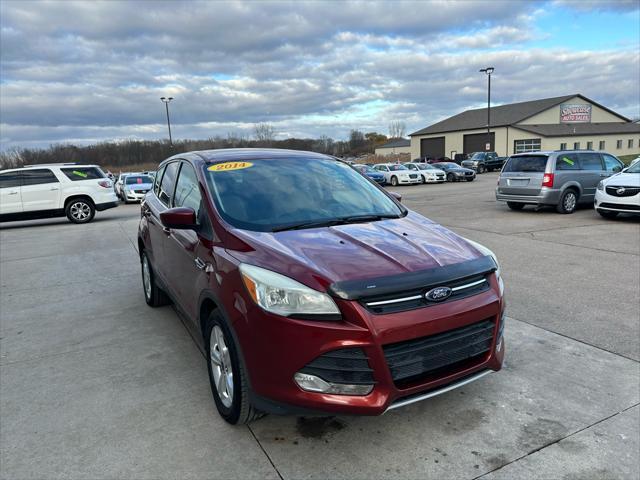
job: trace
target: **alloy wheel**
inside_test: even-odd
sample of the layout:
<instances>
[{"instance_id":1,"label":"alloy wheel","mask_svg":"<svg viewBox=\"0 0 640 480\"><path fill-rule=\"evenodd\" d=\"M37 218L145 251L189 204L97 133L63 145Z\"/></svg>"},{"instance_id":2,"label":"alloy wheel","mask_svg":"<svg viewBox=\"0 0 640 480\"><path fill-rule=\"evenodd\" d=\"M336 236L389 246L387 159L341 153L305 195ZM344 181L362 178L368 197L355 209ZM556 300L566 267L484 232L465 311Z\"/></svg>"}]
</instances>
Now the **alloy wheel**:
<instances>
[{"instance_id":1,"label":"alloy wheel","mask_svg":"<svg viewBox=\"0 0 640 480\"><path fill-rule=\"evenodd\" d=\"M151 277L150 268L147 256L144 254L142 262L142 269L143 285L145 294L147 299L151 299L152 293Z\"/></svg>"},{"instance_id":2,"label":"alloy wheel","mask_svg":"<svg viewBox=\"0 0 640 480\"><path fill-rule=\"evenodd\" d=\"M79 201L72 204L70 210L71 216L75 219L79 221L84 221L89 217L91 213L91 209L89 205L84 202Z\"/></svg>"},{"instance_id":3,"label":"alloy wheel","mask_svg":"<svg viewBox=\"0 0 640 480\"><path fill-rule=\"evenodd\" d=\"M233 380L233 370L229 351L226 345L222 329L217 324L211 329L209 346L211 367L215 387L221 402L226 408L230 408L233 402L234 389Z\"/></svg>"},{"instance_id":4,"label":"alloy wheel","mask_svg":"<svg viewBox=\"0 0 640 480\"><path fill-rule=\"evenodd\" d=\"M574 193L570 192L565 195L565 197L563 203L564 209L569 212L574 210L576 206L576 200L577 202L576 196Z\"/></svg>"}]
</instances>

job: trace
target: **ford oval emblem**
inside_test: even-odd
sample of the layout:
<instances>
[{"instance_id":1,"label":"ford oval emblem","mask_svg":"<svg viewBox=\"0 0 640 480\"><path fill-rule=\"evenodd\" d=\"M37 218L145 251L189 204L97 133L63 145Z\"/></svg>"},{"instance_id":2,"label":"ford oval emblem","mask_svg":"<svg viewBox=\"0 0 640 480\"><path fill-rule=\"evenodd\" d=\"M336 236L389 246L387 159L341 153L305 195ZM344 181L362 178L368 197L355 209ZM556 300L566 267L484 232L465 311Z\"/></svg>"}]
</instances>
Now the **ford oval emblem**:
<instances>
[{"instance_id":1,"label":"ford oval emblem","mask_svg":"<svg viewBox=\"0 0 640 480\"><path fill-rule=\"evenodd\" d=\"M424 296L426 300L434 302L438 302L443 301L450 297L453 292L451 288L447 287L437 287L428 291Z\"/></svg>"}]
</instances>

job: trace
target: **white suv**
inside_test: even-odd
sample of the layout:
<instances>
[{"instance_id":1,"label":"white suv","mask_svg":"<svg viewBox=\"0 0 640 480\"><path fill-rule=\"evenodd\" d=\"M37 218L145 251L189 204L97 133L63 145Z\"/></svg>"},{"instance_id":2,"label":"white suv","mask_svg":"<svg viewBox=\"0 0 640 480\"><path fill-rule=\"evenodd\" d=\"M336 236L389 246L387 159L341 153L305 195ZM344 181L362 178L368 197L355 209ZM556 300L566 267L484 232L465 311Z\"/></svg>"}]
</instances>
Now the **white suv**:
<instances>
[{"instance_id":1,"label":"white suv","mask_svg":"<svg viewBox=\"0 0 640 480\"><path fill-rule=\"evenodd\" d=\"M97 165L60 164L48 164L46 165L36 165L0 171L0 221L10 221L65 216L73 223L86 223L92 221L96 210L101 211L117 206L118 202L112 183Z\"/></svg>"}]
</instances>

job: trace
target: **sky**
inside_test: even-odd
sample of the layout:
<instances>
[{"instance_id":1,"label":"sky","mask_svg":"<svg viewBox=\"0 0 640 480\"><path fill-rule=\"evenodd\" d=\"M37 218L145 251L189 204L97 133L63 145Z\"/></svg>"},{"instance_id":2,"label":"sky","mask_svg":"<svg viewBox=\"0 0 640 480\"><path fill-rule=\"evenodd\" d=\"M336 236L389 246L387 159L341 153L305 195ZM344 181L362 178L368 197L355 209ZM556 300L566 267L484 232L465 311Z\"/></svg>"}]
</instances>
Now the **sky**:
<instances>
[{"instance_id":1,"label":"sky","mask_svg":"<svg viewBox=\"0 0 640 480\"><path fill-rule=\"evenodd\" d=\"M580 93L628 117L640 118L640 0L503 0L361 2L315 1L311 2L229 1L180 2L162 1L0 1L0 151L20 147L39 148L58 143L88 144L102 141L167 138L165 108L159 97L172 95L170 110L173 139L200 139L231 134L252 137L255 124L266 122L274 126L277 138L328 136L335 139L347 139L351 129L388 133L389 122L401 120L410 133L469 108L486 106L487 78L478 69L493 65L492 105Z\"/></svg>"}]
</instances>

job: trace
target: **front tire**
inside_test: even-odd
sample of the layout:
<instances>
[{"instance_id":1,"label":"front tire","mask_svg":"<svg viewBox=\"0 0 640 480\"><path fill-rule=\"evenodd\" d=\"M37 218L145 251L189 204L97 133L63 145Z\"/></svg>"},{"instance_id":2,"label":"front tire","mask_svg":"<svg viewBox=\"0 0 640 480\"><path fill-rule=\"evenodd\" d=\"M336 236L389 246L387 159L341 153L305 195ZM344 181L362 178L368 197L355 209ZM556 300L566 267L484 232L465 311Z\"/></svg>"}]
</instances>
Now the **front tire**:
<instances>
[{"instance_id":1,"label":"front tire","mask_svg":"<svg viewBox=\"0 0 640 480\"><path fill-rule=\"evenodd\" d=\"M485 167L483 165L479 165L481 166L478 166L478 170L477 173L480 174L484 173L485 171Z\"/></svg>"},{"instance_id":2,"label":"front tire","mask_svg":"<svg viewBox=\"0 0 640 480\"><path fill-rule=\"evenodd\" d=\"M565 214L569 214L573 213L576 209L578 201L578 195L576 191L572 189L567 189L561 196L559 203L556 208L559 213Z\"/></svg>"},{"instance_id":3,"label":"front tire","mask_svg":"<svg viewBox=\"0 0 640 480\"><path fill-rule=\"evenodd\" d=\"M447 174L447 181L449 182L453 182L455 181L455 177L452 173L448 173L450 174Z\"/></svg>"},{"instance_id":4,"label":"front tire","mask_svg":"<svg viewBox=\"0 0 640 480\"><path fill-rule=\"evenodd\" d=\"M222 418L232 425L249 423L263 415L253 408L250 402L248 380L245 367L230 330L224 318L218 310L214 310L207 319L204 334L210 383L212 392L217 409Z\"/></svg>"},{"instance_id":5,"label":"front tire","mask_svg":"<svg viewBox=\"0 0 640 480\"><path fill-rule=\"evenodd\" d=\"M606 210L597 209L598 214L607 219L612 219L617 217L619 212Z\"/></svg>"},{"instance_id":6,"label":"front tire","mask_svg":"<svg viewBox=\"0 0 640 480\"><path fill-rule=\"evenodd\" d=\"M154 272L149 259L145 251L143 251L141 257L141 266L143 289L146 303L152 307L158 307L166 305L170 303L169 299L165 292L157 286Z\"/></svg>"},{"instance_id":7,"label":"front tire","mask_svg":"<svg viewBox=\"0 0 640 480\"><path fill-rule=\"evenodd\" d=\"M95 207L92 201L85 198L80 198L78 199L73 199L67 202L65 209L65 214L71 223L82 224L90 222L95 217Z\"/></svg>"},{"instance_id":8,"label":"front tire","mask_svg":"<svg viewBox=\"0 0 640 480\"><path fill-rule=\"evenodd\" d=\"M398 185L398 180L396 176L392 176L391 179L391 185L395 187Z\"/></svg>"}]
</instances>

